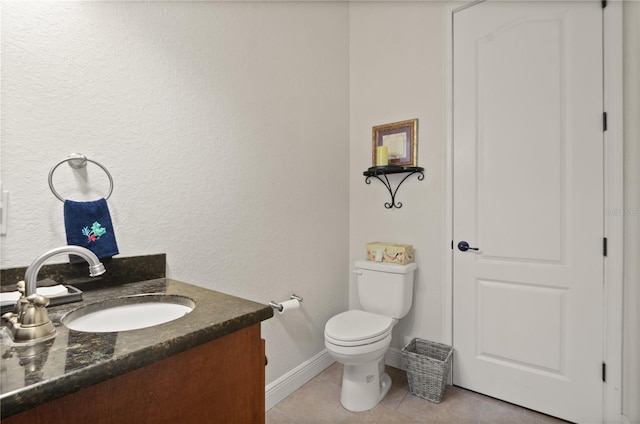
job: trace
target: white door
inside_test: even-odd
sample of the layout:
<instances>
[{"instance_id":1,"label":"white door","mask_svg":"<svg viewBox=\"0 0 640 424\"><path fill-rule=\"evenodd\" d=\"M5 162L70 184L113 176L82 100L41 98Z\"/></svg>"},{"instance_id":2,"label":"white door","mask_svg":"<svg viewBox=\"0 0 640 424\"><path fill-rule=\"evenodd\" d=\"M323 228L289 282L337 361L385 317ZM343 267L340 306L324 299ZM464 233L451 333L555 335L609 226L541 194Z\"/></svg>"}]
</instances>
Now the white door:
<instances>
[{"instance_id":1,"label":"white door","mask_svg":"<svg viewBox=\"0 0 640 424\"><path fill-rule=\"evenodd\" d=\"M581 423L599 423L602 419L603 299L603 137L602 12L600 2L500 2L483 2L454 12L453 27L453 129L454 183L453 303L454 384L548 414ZM459 250L458 243L462 241L479 250Z\"/></svg>"}]
</instances>

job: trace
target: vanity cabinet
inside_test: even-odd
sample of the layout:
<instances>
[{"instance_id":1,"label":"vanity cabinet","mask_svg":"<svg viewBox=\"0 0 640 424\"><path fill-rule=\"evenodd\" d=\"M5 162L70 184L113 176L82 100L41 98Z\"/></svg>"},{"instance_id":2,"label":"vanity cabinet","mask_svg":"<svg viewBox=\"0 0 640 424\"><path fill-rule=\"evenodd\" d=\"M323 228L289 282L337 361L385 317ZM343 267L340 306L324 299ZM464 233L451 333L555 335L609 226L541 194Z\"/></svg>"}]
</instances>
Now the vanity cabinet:
<instances>
[{"instance_id":1,"label":"vanity cabinet","mask_svg":"<svg viewBox=\"0 0 640 424\"><path fill-rule=\"evenodd\" d=\"M127 373L96 384L28 410L3 419L3 424L28 424L147 423L265 423L265 347L260 335L260 324L258 323Z\"/></svg>"}]
</instances>

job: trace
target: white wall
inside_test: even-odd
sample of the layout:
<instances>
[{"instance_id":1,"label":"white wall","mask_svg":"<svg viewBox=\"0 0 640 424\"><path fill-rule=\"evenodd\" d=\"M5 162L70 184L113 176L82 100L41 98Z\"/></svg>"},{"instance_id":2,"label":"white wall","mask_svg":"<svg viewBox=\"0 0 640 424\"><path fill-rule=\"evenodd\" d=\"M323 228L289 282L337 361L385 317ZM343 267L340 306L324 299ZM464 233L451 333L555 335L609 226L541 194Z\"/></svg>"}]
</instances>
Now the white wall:
<instances>
[{"instance_id":1,"label":"white wall","mask_svg":"<svg viewBox=\"0 0 640 424\"><path fill-rule=\"evenodd\" d=\"M350 262L364 258L366 243L372 241L413 244L415 251L415 260L418 266L415 281L413 309L395 328L392 348L400 349L413 337L442 340L443 261L447 246L444 236L444 162L445 158L444 105L444 11L442 2L352 2L350 6L350 194ZM372 126L414 118L418 118L418 166L425 167L425 179L419 182L415 175L405 181L398 191L397 200L404 204L400 209L385 209L384 204L390 200L389 194L382 184L374 178L368 186L361 173L371 166ZM352 275L350 287L350 303L352 307L358 306L355 279Z\"/></svg>"},{"instance_id":2,"label":"white wall","mask_svg":"<svg viewBox=\"0 0 640 424\"><path fill-rule=\"evenodd\" d=\"M623 413L631 424L640 424L640 260L640 91L640 3L635 1L625 1L624 5L624 126L625 148L624 152L625 164L625 201L623 214L625 229L625 267L623 343Z\"/></svg>"},{"instance_id":3,"label":"white wall","mask_svg":"<svg viewBox=\"0 0 640 424\"><path fill-rule=\"evenodd\" d=\"M47 176L51 166L73 152L81 152L105 165L112 172L116 187L109 201L121 257L166 252L170 277L258 301L285 300L293 292L306 298L298 315L276 316L262 325L269 359L266 382L271 382L324 349L322 328L328 317L347 309L348 241L348 125L348 7L346 3L162 2L2 2L2 123L1 182L10 193L9 234L1 239L1 267L26 266L41 251L66 244L61 204L48 189ZM88 186L65 163L55 172L55 187L65 198L95 200L106 192L106 177L92 164L86 171L89 191L75 189Z\"/></svg>"}]
</instances>

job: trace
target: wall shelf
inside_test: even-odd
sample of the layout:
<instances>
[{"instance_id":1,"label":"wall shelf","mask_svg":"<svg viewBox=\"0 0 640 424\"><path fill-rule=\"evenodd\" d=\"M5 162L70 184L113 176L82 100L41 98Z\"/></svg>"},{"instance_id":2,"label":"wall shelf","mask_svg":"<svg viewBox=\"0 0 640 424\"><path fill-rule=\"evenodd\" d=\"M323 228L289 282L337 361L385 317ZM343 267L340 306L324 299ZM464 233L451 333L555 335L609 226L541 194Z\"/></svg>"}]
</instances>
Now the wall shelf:
<instances>
[{"instance_id":1,"label":"wall shelf","mask_svg":"<svg viewBox=\"0 0 640 424\"><path fill-rule=\"evenodd\" d=\"M385 207L388 209L402 207L402 203L395 201L396 194L399 188L406 179L415 174L418 174L417 178L421 181L424 179L424 168L420 167L385 166L375 166L370 168L362 174L366 177L365 180L366 184L370 184L371 182L370 178L376 178L385 185L391 197L391 202L385 202ZM392 186L387 176L391 174L406 174L394 188Z\"/></svg>"}]
</instances>

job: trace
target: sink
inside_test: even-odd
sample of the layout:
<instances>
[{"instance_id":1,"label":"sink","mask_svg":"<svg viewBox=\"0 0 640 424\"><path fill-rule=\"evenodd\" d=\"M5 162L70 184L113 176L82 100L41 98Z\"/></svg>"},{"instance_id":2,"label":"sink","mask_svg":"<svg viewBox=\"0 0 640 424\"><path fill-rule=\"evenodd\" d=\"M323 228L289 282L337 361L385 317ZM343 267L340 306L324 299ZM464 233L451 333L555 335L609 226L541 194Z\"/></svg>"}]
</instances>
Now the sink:
<instances>
[{"instance_id":1,"label":"sink","mask_svg":"<svg viewBox=\"0 0 640 424\"><path fill-rule=\"evenodd\" d=\"M144 294L115 298L88 305L70 312L63 316L61 321L68 329L84 332L120 332L151 327L181 318L192 311L195 307L195 302L190 298L178 295L156 294Z\"/></svg>"}]
</instances>

